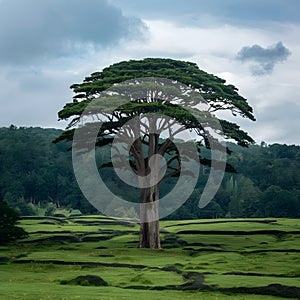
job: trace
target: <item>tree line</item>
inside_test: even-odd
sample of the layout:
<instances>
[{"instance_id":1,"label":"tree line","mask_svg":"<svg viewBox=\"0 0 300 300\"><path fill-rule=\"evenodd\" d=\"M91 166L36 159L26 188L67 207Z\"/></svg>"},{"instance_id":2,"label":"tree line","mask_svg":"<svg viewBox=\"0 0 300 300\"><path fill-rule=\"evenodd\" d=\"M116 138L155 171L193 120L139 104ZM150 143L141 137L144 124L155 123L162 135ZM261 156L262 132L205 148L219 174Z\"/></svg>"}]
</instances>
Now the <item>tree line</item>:
<instances>
[{"instance_id":1,"label":"tree line","mask_svg":"<svg viewBox=\"0 0 300 300\"><path fill-rule=\"evenodd\" d=\"M212 202L208 206L201 210L193 210L196 206L200 192L203 187L199 185L199 191L195 191L192 196L182 208L173 214L172 218L184 218L183 215L191 214L192 218L216 218L220 217L237 218L268 217L300 217L300 146L276 144L268 145L262 141L261 145L251 145L247 148L239 147L233 144L228 145L234 153L227 159L237 169L237 174L226 173L221 186Z\"/></svg>"},{"instance_id":2,"label":"tree line","mask_svg":"<svg viewBox=\"0 0 300 300\"><path fill-rule=\"evenodd\" d=\"M251 145L246 149L230 143L229 148L234 151L229 157L229 163L236 169L237 173L226 173L221 186L214 199L203 209L198 208L199 196L204 187L208 177L209 171L207 166L202 167L197 186L192 194L185 204L167 218L174 219L218 218L225 217L231 218L256 217L300 217L300 146L262 143L259 145ZM53 214L58 209L77 209L85 214L96 213L96 211L83 196L78 186L73 172L71 152L67 151L72 145L68 143L51 143L63 132L58 129L29 128L12 126L0 129L0 198L22 215L34 215L42 213ZM112 169L104 168L99 171L112 191L122 196L126 195L127 201L138 201L139 194L137 189L128 186L120 181ZM177 178L170 178L160 186L162 195L168 193L176 182ZM105 156L109 155L108 149L103 148L98 151L98 160L105 160ZM132 216L134 212L128 212L120 207L118 211L120 217L126 217L128 213Z\"/></svg>"},{"instance_id":3,"label":"tree line","mask_svg":"<svg viewBox=\"0 0 300 300\"><path fill-rule=\"evenodd\" d=\"M71 144L53 144L52 142L62 131L57 129L27 128L11 125L9 128L0 128L0 199L5 201L22 215L34 215L39 213L39 209L50 212L55 208L67 207L68 208L78 208L84 213L88 213L94 210L84 198L81 193L74 176L71 159L71 154L68 150Z\"/></svg>"}]
</instances>

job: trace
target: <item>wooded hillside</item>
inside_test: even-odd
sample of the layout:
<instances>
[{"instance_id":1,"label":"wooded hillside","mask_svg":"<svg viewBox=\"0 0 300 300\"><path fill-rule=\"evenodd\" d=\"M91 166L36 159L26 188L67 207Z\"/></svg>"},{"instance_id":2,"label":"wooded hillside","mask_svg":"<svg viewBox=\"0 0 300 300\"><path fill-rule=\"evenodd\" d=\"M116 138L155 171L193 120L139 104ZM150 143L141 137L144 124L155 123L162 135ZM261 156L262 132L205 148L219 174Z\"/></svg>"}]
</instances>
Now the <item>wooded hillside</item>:
<instances>
[{"instance_id":1,"label":"wooded hillside","mask_svg":"<svg viewBox=\"0 0 300 300\"><path fill-rule=\"evenodd\" d=\"M275 144L271 145L254 145L247 148L242 148L232 144L228 146L233 150L233 154L229 157L229 162L237 169L237 174L229 173L225 175L222 185L215 198L205 209L198 209L199 196L206 182L209 170L203 168L197 187L187 202L179 209L167 218L172 219L214 218L227 217L300 217L300 146ZM42 211L50 215L55 213L55 208L77 209L84 213L95 213L95 209L85 200L78 186L73 173L71 152L66 150L72 145L64 143L55 144L51 142L60 135L62 131L57 129L27 128L18 128L12 125L8 128L0 128L0 199L5 200L10 206L18 209L21 215L31 215L38 214ZM123 195L130 201L135 201L135 197L138 197L138 191L121 182L111 169L104 169L99 172L106 177L106 183L116 194ZM177 179L171 178L161 185L162 194L171 190ZM98 158L103 160L107 154L103 149ZM119 216L126 216L126 212L119 208Z\"/></svg>"}]
</instances>

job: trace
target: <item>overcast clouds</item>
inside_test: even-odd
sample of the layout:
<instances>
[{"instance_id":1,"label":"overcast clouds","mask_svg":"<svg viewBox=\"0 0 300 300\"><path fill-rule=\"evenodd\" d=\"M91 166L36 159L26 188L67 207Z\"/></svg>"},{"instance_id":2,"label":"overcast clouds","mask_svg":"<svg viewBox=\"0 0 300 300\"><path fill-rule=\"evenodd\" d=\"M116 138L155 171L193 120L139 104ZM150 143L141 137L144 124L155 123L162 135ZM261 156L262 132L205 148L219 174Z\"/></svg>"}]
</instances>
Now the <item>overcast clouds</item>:
<instances>
[{"instance_id":1,"label":"overcast clouds","mask_svg":"<svg viewBox=\"0 0 300 300\"><path fill-rule=\"evenodd\" d=\"M8 126L12 124L23 126L62 127L65 123L57 122L57 112L67 102L71 101L72 94L68 87L73 83L81 82L83 78L93 72L118 61L148 57L167 57L192 61L197 63L201 69L224 78L239 88L241 93L254 108L257 122L235 119L259 142L300 144L299 122L300 104L300 20L298 12L300 8L300 0L255 0L251 1L233 0L189 0L185 1L169 0L152 1L124 0L0 0L0 97L1 105L0 126Z\"/></svg>"},{"instance_id":2,"label":"overcast clouds","mask_svg":"<svg viewBox=\"0 0 300 300\"><path fill-rule=\"evenodd\" d=\"M141 33L142 22L136 18L128 18L123 15L121 9L108 4L106 0L88 0L84 1L80 0L49 0L3 0L0 4L0 18L1 22L0 31L0 61L4 64L8 63L14 64L18 63L23 64L33 63L41 59L46 60L61 57L81 55L90 48L102 48L115 45L122 39L135 37L138 38Z\"/></svg>"}]
</instances>

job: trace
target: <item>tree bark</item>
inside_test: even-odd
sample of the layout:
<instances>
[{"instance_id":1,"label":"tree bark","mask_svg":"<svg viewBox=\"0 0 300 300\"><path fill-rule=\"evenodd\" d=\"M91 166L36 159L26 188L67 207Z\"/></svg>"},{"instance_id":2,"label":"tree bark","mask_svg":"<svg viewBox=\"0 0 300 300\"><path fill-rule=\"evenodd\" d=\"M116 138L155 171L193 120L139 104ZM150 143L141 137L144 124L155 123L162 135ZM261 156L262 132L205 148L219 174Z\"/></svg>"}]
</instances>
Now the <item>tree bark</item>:
<instances>
[{"instance_id":1,"label":"tree bark","mask_svg":"<svg viewBox=\"0 0 300 300\"><path fill-rule=\"evenodd\" d=\"M139 170L139 175L144 176L150 174L148 181L148 187L140 186L140 236L139 247L144 248L161 249L159 223L159 185L158 181L159 171L159 162L157 158L153 161L151 166L148 164L153 155L158 154L158 144L159 134L153 133L149 133L148 156L148 162L146 166L140 140L139 138L136 143L138 162L140 167ZM150 132L155 132L156 126L156 120L149 119L149 128L151 128Z\"/></svg>"},{"instance_id":2,"label":"tree bark","mask_svg":"<svg viewBox=\"0 0 300 300\"><path fill-rule=\"evenodd\" d=\"M159 216L159 207L158 202L159 194L158 185L145 189L141 189L141 194L140 217L141 221L140 226L140 235L139 248L145 248L160 249L161 247L160 239Z\"/></svg>"}]
</instances>

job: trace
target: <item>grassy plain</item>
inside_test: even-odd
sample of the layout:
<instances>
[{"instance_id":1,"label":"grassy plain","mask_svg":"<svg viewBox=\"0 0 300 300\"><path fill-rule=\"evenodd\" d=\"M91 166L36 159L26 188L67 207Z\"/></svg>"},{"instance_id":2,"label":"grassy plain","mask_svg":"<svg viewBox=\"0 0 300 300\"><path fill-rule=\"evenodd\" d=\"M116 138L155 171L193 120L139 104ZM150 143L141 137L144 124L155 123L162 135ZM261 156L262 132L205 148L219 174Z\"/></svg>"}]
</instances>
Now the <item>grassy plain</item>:
<instances>
[{"instance_id":1,"label":"grassy plain","mask_svg":"<svg viewBox=\"0 0 300 300\"><path fill-rule=\"evenodd\" d=\"M283 299L300 299L300 225L298 219L238 219L232 220L226 219L182 221L161 221L161 227L163 250L138 249L138 224L112 219L102 216L82 216L65 218L39 217L29 217L21 219L20 224L31 235L18 243L0 247L0 299L24 299L28 300L43 299L169 299L234 299L238 300ZM87 281L78 286L65 283L79 276L99 276L107 282L109 286L95 286Z\"/></svg>"}]
</instances>

